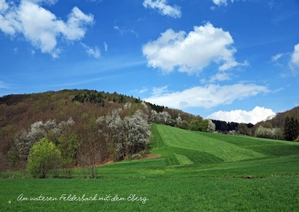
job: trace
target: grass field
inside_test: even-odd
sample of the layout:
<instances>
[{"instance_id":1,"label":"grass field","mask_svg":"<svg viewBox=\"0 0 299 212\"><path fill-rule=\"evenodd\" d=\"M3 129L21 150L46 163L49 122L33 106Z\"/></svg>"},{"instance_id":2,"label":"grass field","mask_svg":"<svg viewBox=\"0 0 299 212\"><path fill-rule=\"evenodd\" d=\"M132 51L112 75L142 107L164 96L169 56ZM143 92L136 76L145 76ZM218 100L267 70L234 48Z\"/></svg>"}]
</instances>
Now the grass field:
<instances>
[{"instance_id":1,"label":"grass field","mask_svg":"<svg viewBox=\"0 0 299 212\"><path fill-rule=\"evenodd\" d=\"M34 179L23 179L19 176L26 173L2 173L0 196L0 211L298 211L299 205L299 144L295 143L243 136L235 136L187 131L162 125L153 125L152 126L153 135L151 153L162 157L142 160L129 160L105 165L98 168L98 179L82 179L82 170L78 169L73 171L74 179L53 178L40 180ZM7 177L14 175L13 179Z\"/></svg>"}]
</instances>

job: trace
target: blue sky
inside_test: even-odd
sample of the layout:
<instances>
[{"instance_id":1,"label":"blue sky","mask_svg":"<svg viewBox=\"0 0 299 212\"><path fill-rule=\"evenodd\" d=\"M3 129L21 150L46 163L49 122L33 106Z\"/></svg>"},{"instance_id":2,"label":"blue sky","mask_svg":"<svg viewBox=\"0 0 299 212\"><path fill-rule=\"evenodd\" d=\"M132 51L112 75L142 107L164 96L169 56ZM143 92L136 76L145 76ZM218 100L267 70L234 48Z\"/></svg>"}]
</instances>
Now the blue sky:
<instances>
[{"instance_id":1,"label":"blue sky","mask_svg":"<svg viewBox=\"0 0 299 212\"><path fill-rule=\"evenodd\" d=\"M276 0L128 0L22 0L15 1L0 0L0 96L19 93L32 93L65 89L95 89L100 91L115 92L134 96L153 103L183 110L202 117L232 121L256 123L276 113L291 109L299 104L298 82L299 78L299 2L295 0L282 1Z\"/></svg>"}]
</instances>

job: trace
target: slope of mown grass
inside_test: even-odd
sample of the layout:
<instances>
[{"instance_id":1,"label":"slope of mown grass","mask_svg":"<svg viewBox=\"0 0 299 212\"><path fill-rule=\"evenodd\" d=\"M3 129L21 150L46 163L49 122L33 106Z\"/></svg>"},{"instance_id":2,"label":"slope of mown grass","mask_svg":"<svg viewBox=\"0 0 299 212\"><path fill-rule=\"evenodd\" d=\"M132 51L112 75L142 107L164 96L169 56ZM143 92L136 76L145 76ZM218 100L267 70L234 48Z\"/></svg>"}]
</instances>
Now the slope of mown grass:
<instances>
[{"instance_id":1,"label":"slope of mown grass","mask_svg":"<svg viewBox=\"0 0 299 212\"><path fill-rule=\"evenodd\" d=\"M191 161L189 164L193 163L194 164L213 164L221 162L224 160L212 154L202 151L186 148L179 148L172 146L170 146L166 144L163 136L164 135L159 132L161 131L160 127L164 127L164 125L159 125L153 124L152 127L153 136L152 143L152 152L162 154L165 159L166 163L167 166L176 165L180 165L184 164L184 161L180 162L176 156L176 155L180 155L187 159ZM173 128L176 130L180 130L181 129Z\"/></svg>"},{"instance_id":2,"label":"slope of mown grass","mask_svg":"<svg viewBox=\"0 0 299 212\"><path fill-rule=\"evenodd\" d=\"M297 143L277 140L270 139L266 139L254 137L240 135L234 136L220 134L206 133L205 136L215 139L219 139L226 142L236 145L242 148L247 148L271 157L278 157L283 156L298 155L299 153L299 146ZM201 134L197 132L193 133L199 134Z\"/></svg>"},{"instance_id":3,"label":"slope of mown grass","mask_svg":"<svg viewBox=\"0 0 299 212\"><path fill-rule=\"evenodd\" d=\"M225 162L236 161L252 159L261 158L265 157L265 155L261 153L246 148L242 148L234 144L215 138L207 136L204 134L199 134L188 131L170 127L163 125L155 125L157 132L160 136L165 144L170 147L174 147L182 149L195 150L211 154L218 158L224 160Z\"/></svg>"},{"instance_id":4,"label":"slope of mown grass","mask_svg":"<svg viewBox=\"0 0 299 212\"><path fill-rule=\"evenodd\" d=\"M299 170L297 164L299 160L299 145L296 143L244 136L235 136L187 131L162 125L153 125L153 151L162 154L166 162L165 175L178 176L184 175L187 176L196 176L219 177L223 176L238 177L250 176L253 177L265 177L287 175L299 175ZM227 148L231 148L225 152L222 148L223 144ZM176 154L184 156L184 159L177 158ZM232 159L224 160L225 158L231 156ZM193 162L184 162L187 159ZM159 144L156 149L157 139ZM170 158L173 158L172 163L170 162ZM230 155L226 154L230 151Z\"/></svg>"},{"instance_id":5,"label":"slope of mown grass","mask_svg":"<svg viewBox=\"0 0 299 212\"><path fill-rule=\"evenodd\" d=\"M102 176L121 176L125 172L127 176L165 177L184 177L188 176L201 177L221 177L225 176L232 177L241 177L250 176L255 178L260 177L287 176L299 175L299 171L297 163L299 160L299 150L296 155L294 149L298 148L299 144L280 141L247 137L243 136L234 136L188 131L161 125L153 125L153 130L152 153L161 154L161 158L149 160L131 161L125 161L111 164L98 168ZM233 160L225 160L218 155L224 153L218 148L221 148L220 144L224 144L229 143L228 147L234 148L231 152L231 156ZM200 147L205 145L209 152L204 152ZM210 150L217 141L217 145L214 151ZM169 146L164 140L164 136L168 138ZM245 152L246 161L240 154ZM252 156L248 158L248 152L252 152ZM173 147L173 143L181 148ZM290 151L291 155L287 155L287 151ZM239 158L243 158L243 160L235 160ZM183 135L185 140L181 141ZM277 146L282 148L277 150ZM191 150L189 146L194 147ZM271 146L271 141L274 147Z\"/></svg>"}]
</instances>

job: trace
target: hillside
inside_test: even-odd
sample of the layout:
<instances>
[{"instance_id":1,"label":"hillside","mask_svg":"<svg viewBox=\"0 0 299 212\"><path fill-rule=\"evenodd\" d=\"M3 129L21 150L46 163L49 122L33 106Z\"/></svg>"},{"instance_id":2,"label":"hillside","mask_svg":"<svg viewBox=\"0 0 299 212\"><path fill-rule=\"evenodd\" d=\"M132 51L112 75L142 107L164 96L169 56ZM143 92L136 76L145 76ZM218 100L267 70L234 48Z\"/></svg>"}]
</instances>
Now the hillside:
<instances>
[{"instance_id":1,"label":"hillside","mask_svg":"<svg viewBox=\"0 0 299 212\"><path fill-rule=\"evenodd\" d=\"M277 113L276 116L268 120L264 121L258 123L253 127L254 135L261 137L264 137L276 139L283 139L291 141L295 141L296 137L299 142L298 135L299 137L299 106L290 110L284 111L286 112Z\"/></svg>"},{"instance_id":2,"label":"hillside","mask_svg":"<svg viewBox=\"0 0 299 212\"><path fill-rule=\"evenodd\" d=\"M120 94L94 91L90 90L64 90L56 92L52 91L42 93L9 95L0 98L0 159L1 163L0 170L4 170L8 168L25 168L30 148L41 138L46 137L55 143L63 152L63 148L71 148L68 141L73 139L73 146L77 146L73 151L72 165L79 165L80 160L84 160L83 165L94 163L99 164L108 160L120 160L145 148L146 144L149 140L149 121L162 121L167 120L167 123L174 124L175 120L179 115L184 120L190 121L194 116L179 110L175 110L161 106L143 102L140 99ZM143 129L139 129L140 135L135 134L134 136L144 136L144 143L138 143L138 141L128 141L128 131L124 129L133 124L135 128L139 122ZM89 155L96 149L90 149L95 140L99 140L97 147L101 153L101 156L92 162L84 156L86 159L80 158L85 154ZM155 111L155 117L150 116L152 111Z\"/></svg>"},{"instance_id":3,"label":"hillside","mask_svg":"<svg viewBox=\"0 0 299 212\"><path fill-rule=\"evenodd\" d=\"M288 110L284 112L277 113L276 116L268 120L257 123L256 126L257 127L266 122L271 124L274 127L280 128L284 128L285 120L286 117L292 117L299 120L299 105L298 107L294 107L293 109Z\"/></svg>"}]
</instances>

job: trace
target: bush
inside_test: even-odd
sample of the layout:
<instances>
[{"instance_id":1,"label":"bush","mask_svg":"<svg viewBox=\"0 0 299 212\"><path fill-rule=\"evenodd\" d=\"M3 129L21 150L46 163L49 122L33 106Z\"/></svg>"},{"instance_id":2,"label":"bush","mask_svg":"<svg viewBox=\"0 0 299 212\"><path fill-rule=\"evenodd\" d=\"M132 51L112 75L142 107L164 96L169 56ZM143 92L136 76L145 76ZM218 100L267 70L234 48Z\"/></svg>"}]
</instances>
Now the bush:
<instances>
[{"instance_id":1,"label":"bush","mask_svg":"<svg viewBox=\"0 0 299 212\"><path fill-rule=\"evenodd\" d=\"M210 122L206 119L205 119L201 121L199 125L199 131L206 132L207 132L208 127L209 123Z\"/></svg>"},{"instance_id":2,"label":"bush","mask_svg":"<svg viewBox=\"0 0 299 212\"><path fill-rule=\"evenodd\" d=\"M183 122L182 120L178 126L179 128L184 129L188 129L189 127L189 125L187 121L183 120Z\"/></svg>"},{"instance_id":3,"label":"bush","mask_svg":"<svg viewBox=\"0 0 299 212\"><path fill-rule=\"evenodd\" d=\"M52 142L45 138L44 138L39 141L39 142L35 143L31 149L30 150L28 161L28 170L31 175L35 178L46 178L48 175L49 171L57 169L59 167L61 160L61 154L60 152Z\"/></svg>"},{"instance_id":4,"label":"bush","mask_svg":"<svg viewBox=\"0 0 299 212\"><path fill-rule=\"evenodd\" d=\"M190 130L197 131L200 129L200 122L197 120L194 119L190 121L189 128Z\"/></svg>"}]
</instances>

